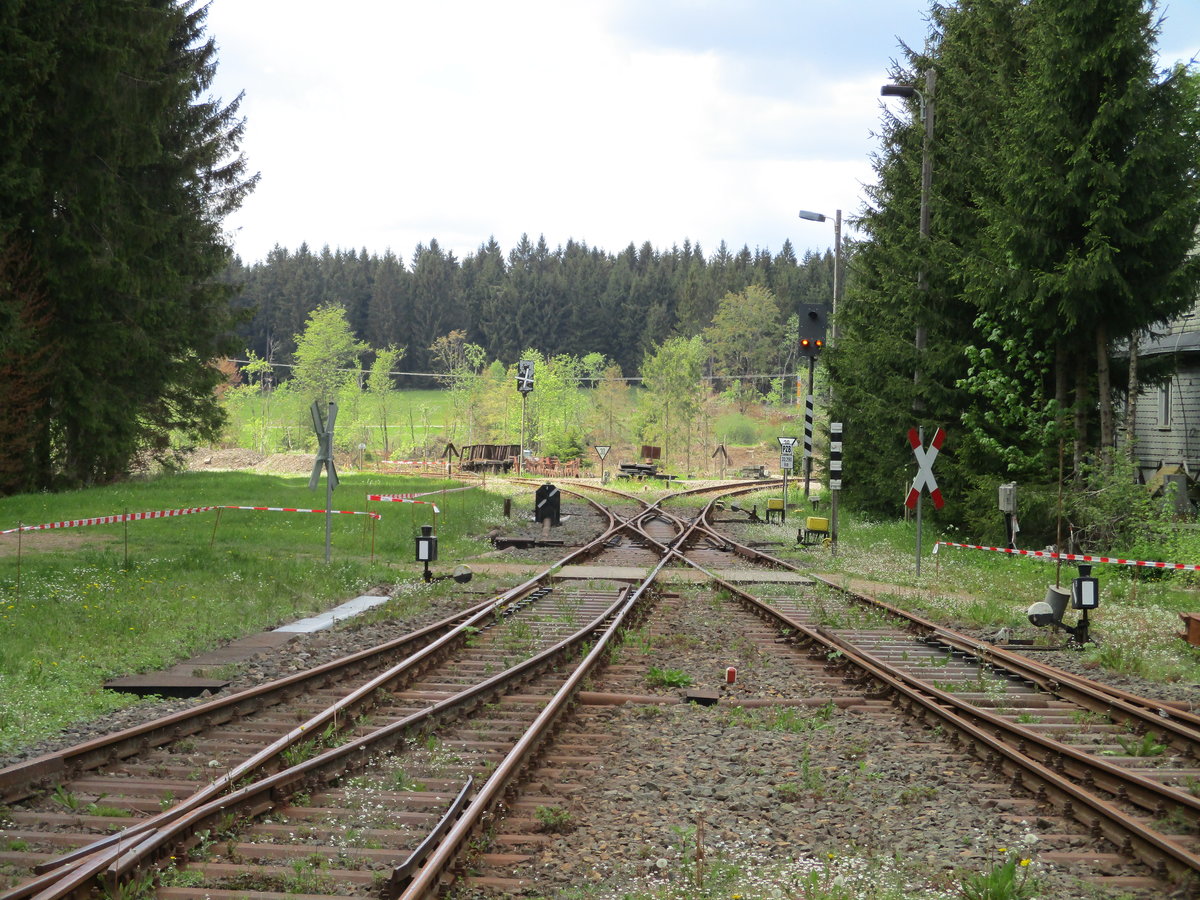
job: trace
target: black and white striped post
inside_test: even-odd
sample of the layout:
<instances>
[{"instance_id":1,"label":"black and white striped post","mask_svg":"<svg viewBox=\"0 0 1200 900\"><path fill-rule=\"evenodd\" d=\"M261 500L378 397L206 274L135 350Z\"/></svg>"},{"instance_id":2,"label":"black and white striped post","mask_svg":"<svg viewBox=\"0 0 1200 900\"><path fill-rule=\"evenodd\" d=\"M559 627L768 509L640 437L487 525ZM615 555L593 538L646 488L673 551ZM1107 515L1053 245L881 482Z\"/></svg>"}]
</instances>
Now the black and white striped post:
<instances>
[{"instance_id":1,"label":"black and white striped post","mask_svg":"<svg viewBox=\"0 0 1200 900\"><path fill-rule=\"evenodd\" d=\"M804 451L804 498L807 503L810 493L809 479L811 474L812 458L812 439L814 416L814 398L811 392L806 395L805 406L805 421L803 445Z\"/></svg>"},{"instance_id":2,"label":"black and white striped post","mask_svg":"<svg viewBox=\"0 0 1200 900\"><path fill-rule=\"evenodd\" d=\"M830 533L831 555L836 555L838 535L838 497L843 484L842 474L843 426L842 422L830 422L830 445L828 466L831 509Z\"/></svg>"}]
</instances>

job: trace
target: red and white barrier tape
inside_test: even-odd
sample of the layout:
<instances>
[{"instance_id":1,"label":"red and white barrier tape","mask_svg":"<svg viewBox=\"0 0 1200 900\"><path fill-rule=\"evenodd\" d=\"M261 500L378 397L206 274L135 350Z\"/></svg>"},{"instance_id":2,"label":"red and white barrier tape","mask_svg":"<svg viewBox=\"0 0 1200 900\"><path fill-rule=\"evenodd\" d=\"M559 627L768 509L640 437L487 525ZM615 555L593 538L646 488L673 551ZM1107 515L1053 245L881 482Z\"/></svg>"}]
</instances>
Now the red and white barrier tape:
<instances>
[{"instance_id":1,"label":"red and white barrier tape","mask_svg":"<svg viewBox=\"0 0 1200 900\"><path fill-rule=\"evenodd\" d=\"M479 488L479 484L470 484L461 487L437 489L408 495L391 495L394 496L409 496L418 498L436 495L442 495L471 490L475 490Z\"/></svg>"},{"instance_id":2,"label":"red and white barrier tape","mask_svg":"<svg viewBox=\"0 0 1200 900\"><path fill-rule=\"evenodd\" d=\"M395 502L399 502L437 495L443 495L458 492L477 489L478 485L467 485L467 486L445 489L434 490L421 492L380 495L367 495L367 501L378 500Z\"/></svg>"},{"instance_id":3,"label":"red and white barrier tape","mask_svg":"<svg viewBox=\"0 0 1200 900\"><path fill-rule=\"evenodd\" d=\"M414 499L414 495L409 494L401 495L376 495L367 495L367 501L393 502L419 504L424 505L432 505L434 513L440 513L440 510L433 501Z\"/></svg>"},{"instance_id":4,"label":"red and white barrier tape","mask_svg":"<svg viewBox=\"0 0 1200 900\"><path fill-rule=\"evenodd\" d=\"M445 467L448 463L446 459L431 459L429 460L385 460L384 465L405 466Z\"/></svg>"},{"instance_id":5,"label":"red and white barrier tape","mask_svg":"<svg viewBox=\"0 0 1200 900\"><path fill-rule=\"evenodd\" d=\"M223 509L231 509L265 511L293 512L304 513L326 513L325 509L284 508L253 506L242 506L224 505L216 508ZM374 519L381 519L381 514L373 512L341 510L331 510L331 514L346 515L367 515Z\"/></svg>"},{"instance_id":6,"label":"red and white barrier tape","mask_svg":"<svg viewBox=\"0 0 1200 900\"><path fill-rule=\"evenodd\" d=\"M1137 560L1078 554L1060 554L1049 551L1033 551L940 541L933 546L935 554L939 546L1000 552L1012 555L1019 555L1042 559L1098 564L1102 563L1175 570L1200 571L1200 565Z\"/></svg>"},{"instance_id":7,"label":"red and white barrier tape","mask_svg":"<svg viewBox=\"0 0 1200 900\"><path fill-rule=\"evenodd\" d=\"M82 519L70 520L44 524L21 526L14 528L0 531L0 535L28 531L51 530L118 523L122 522L174 517L210 511L219 508L212 506L114 515Z\"/></svg>"}]
</instances>

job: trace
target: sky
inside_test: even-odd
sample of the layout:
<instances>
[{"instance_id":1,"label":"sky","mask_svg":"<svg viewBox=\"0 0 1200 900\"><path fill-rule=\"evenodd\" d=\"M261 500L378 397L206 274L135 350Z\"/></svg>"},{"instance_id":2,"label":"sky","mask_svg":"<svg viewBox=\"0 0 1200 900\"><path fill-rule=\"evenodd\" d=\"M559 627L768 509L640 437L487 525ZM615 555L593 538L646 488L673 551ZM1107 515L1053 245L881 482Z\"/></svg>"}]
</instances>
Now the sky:
<instances>
[{"instance_id":1,"label":"sky","mask_svg":"<svg viewBox=\"0 0 1200 900\"><path fill-rule=\"evenodd\" d=\"M885 103L879 92L904 44L920 48L928 32L928 1L894 0L343 0L210 0L206 32L218 42L219 67L211 92L227 102L243 92L241 111L247 122L241 149L260 185L225 223L233 247L247 264L264 259L273 246L392 251L408 264L418 244L438 243L461 259L494 237L506 254L524 234L557 247L572 239L613 253L647 241L661 251L689 240L710 256L720 242L776 252L788 238L800 256L832 246L835 210L850 218L861 206ZM1159 52L1163 65L1200 55L1200 1L1164 0ZM799 209L825 213L827 223L799 220Z\"/></svg>"}]
</instances>

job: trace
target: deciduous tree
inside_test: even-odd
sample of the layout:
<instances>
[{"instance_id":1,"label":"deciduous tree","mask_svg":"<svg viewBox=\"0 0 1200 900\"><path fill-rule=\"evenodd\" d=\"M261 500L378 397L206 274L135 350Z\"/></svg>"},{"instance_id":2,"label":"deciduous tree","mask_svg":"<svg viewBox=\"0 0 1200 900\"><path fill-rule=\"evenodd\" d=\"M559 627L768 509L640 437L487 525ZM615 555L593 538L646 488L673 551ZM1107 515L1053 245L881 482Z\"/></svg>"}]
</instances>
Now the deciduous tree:
<instances>
[{"instance_id":1,"label":"deciduous tree","mask_svg":"<svg viewBox=\"0 0 1200 900\"><path fill-rule=\"evenodd\" d=\"M311 313L303 333L295 336L296 347L292 389L323 405L337 399L339 392L347 385L358 380L360 356L369 349L366 344L355 339L346 317L346 310L339 305L321 306Z\"/></svg>"}]
</instances>

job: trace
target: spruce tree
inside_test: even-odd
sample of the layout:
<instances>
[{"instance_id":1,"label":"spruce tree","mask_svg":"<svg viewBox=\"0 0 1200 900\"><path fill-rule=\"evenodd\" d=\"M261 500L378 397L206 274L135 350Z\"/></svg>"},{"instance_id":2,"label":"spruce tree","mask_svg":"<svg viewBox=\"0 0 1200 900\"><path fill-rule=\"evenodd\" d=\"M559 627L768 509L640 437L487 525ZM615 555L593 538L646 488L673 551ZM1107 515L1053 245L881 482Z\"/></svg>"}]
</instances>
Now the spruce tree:
<instances>
[{"instance_id":1,"label":"spruce tree","mask_svg":"<svg viewBox=\"0 0 1200 900\"><path fill-rule=\"evenodd\" d=\"M1161 77L1154 72L1155 6L1138 0L1096 0L1067 4L1036 0L1028 5L1028 71L1014 92L997 161L1003 176L997 198L982 207L998 256L1019 274L1003 302L1020 306L1053 335L1059 386L1072 379L1077 409L1076 462L1095 447L1105 457L1115 441L1109 361L1114 341L1182 312L1194 300L1198 261L1187 259L1200 213L1200 190L1194 166L1200 155L1200 110L1196 105L1196 74L1179 68ZM1086 431L1091 408L1098 410L1098 431Z\"/></svg>"},{"instance_id":2,"label":"spruce tree","mask_svg":"<svg viewBox=\"0 0 1200 900\"><path fill-rule=\"evenodd\" d=\"M1053 480L1058 440L1066 424L1075 431L1076 461L1111 448L1114 386L1106 380L1115 341L1184 310L1195 299L1197 261L1188 257L1200 212L1195 160L1200 157L1200 119L1196 73L1183 68L1157 74L1153 68L1155 5L1141 0L1091 0L1066 5L1047 0L974 0L932 9L934 32L926 53L907 52L907 64L893 73L898 81L923 87L923 72L936 69L935 121L930 241L919 241L917 221L922 130L912 107L885 120L875 186L859 226L871 239L856 249L853 280L840 312L838 345L830 356L838 406L835 415L847 422L846 465L859 473L850 490L869 506L894 508L896 471L912 470L903 434L911 424L948 425L951 438L940 464L939 482L947 495L1000 478ZM917 361L910 338L918 321L929 329L928 347ZM917 290L916 268L928 279L928 291ZM995 496L981 489L989 508Z\"/></svg>"},{"instance_id":3,"label":"spruce tree","mask_svg":"<svg viewBox=\"0 0 1200 900\"><path fill-rule=\"evenodd\" d=\"M3 14L5 40L44 50L23 73L5 66L0 97L16 91L26 100L19 144L0 150L0 209L7 211L5 242L28 264L45 307L50 346L39 349L57 360L45 386L45 401L28 423L40 435L30 480L36 487L102 482L124 475L138 451L166 456L172 432L213 435L221 418L212 391L222 377L212 361L232 351L230 289L217 278L231 260L221 223L254 185L237 150L242 131L237 99L226 105L207 96L216 65L216 45L204 36L205 9L192 2L140 0L115 5L94 0L26 0ZM0 418L9 413L0 398ZM15 168L22 177L3 177Z\"/></svg>"}]
</instances>

